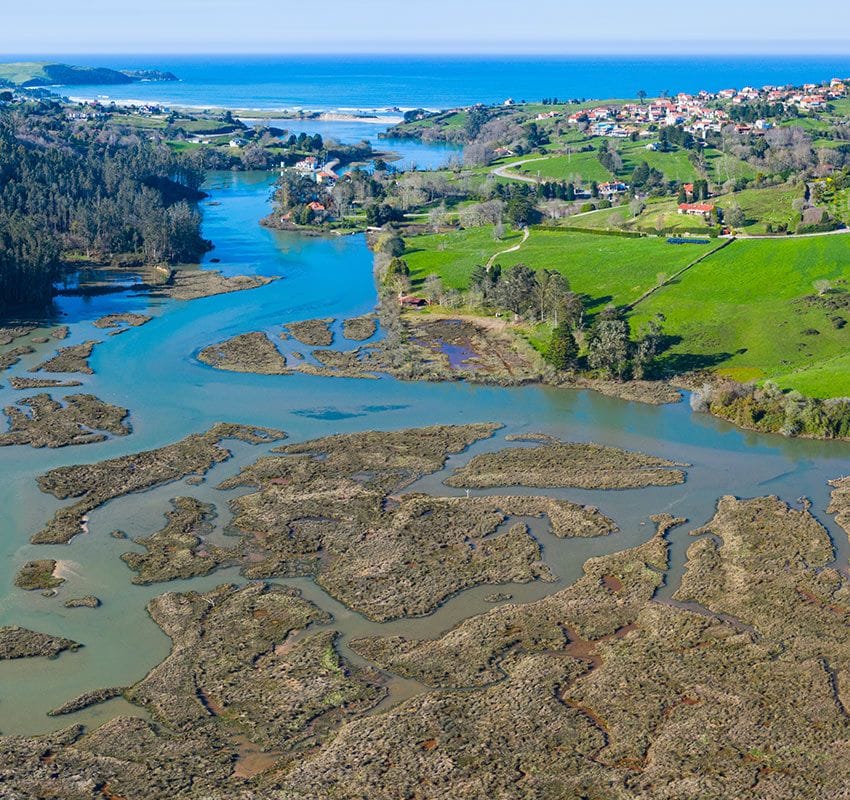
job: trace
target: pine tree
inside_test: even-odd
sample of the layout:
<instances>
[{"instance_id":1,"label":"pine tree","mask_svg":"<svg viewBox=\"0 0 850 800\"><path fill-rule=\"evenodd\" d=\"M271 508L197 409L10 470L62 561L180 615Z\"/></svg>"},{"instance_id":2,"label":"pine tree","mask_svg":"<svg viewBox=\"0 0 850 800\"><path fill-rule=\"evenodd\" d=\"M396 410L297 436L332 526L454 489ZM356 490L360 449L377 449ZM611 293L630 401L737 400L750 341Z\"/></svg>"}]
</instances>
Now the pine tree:
<instances>
[{"instance_id":1,"label":"pine tree","mask_svg":"<svg viewBox=\"0 0 850 800\"><path fill-rule=\"evenodd\" d=\"M566 323L561 323L554 328L545 355L546 361L559 371L569 370L575 366L579 353L578 346L572 332Z\"/></svg>"}]
</instances>

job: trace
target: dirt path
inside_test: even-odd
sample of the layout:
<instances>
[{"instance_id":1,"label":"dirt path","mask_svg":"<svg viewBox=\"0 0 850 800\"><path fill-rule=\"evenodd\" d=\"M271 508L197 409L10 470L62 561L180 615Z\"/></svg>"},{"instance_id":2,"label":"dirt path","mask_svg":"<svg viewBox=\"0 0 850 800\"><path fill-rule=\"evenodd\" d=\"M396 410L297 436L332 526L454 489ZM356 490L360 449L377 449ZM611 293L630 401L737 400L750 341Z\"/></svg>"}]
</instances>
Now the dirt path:
<instances>
[{"instance_id":1,"label":"dirt path","mask_svg":"<svg viewBox=\"0 0 850 800\"><path fill-rule=\"evenodd\" d=\"M530 235L530 229L526 227L523 230L523 237L520 243L502 251L498 252L491 256L486 265L486 269L489 270L494 264L499 257L512 252L517 252L527 240Z\"/></svg>"}]
</instances>

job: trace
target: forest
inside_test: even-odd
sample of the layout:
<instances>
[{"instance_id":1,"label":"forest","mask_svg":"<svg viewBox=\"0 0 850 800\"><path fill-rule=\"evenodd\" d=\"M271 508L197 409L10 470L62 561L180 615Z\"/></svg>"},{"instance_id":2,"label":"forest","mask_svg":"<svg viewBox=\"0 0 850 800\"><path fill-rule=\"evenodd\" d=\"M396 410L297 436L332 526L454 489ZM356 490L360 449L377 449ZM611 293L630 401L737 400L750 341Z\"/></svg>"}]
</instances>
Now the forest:
<instances>
[{"instance_id":1,"label":"forest","mask_svg":"<svg viewBox=\"0 0 850 800\"><path fill-rule=\"evenodd\" d=\"M165 146L135 135L118 132L97 119L76 119L61 105L47 101L0 106L0 310L47 304L53 292L53 285L70 261L102 263L127 255L140 264L193 262L211 246L200 234L200 216L192 203L204 196L199 189L204 176L195 163Z\"/></svg>"}]
</instances>

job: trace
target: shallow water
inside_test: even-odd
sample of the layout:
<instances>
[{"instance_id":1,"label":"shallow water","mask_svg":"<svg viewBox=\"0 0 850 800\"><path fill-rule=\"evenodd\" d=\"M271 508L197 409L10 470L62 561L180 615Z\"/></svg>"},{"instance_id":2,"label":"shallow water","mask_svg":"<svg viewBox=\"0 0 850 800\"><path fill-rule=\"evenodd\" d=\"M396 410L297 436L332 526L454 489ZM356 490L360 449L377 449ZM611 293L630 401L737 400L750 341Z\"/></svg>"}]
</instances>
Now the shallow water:
<instances>
[{"instance_id":1,"label":"shallow water","mask_svg":"<svg viewBox=\"0 0 850 800\"><path fill-rule=\"evenodd\" d=\"M400 170L420 169L427 170L439 169L460 158L464 149L460 146L443 143L424 143L414 139L392 138L378 138L378 134L386 129L384 124L351 120L315 120L305 119L265 118L257 120L245 120L250 125L268 126L285 129L287 133L297 135L302 132L312 135L318 133L326 140L334 140L343 144L354 144L364 140L369 141L375 150L391 154L391 167ZM344 172L345 168L336 170L339 174Z\"/></svg>"},{"instance_id":2,"label":"shallow water","mask_svg":"<svg viewBox=\"0 0 850 800\"><path fill-rule=\"evenodd\" d=\"M189 302L155 301L129 293L89 298L59 298L56 317L72 326L66 345L92 338L103 340L91 359L96 375L84 377L84 390L130 409L134 435L93 445L55 450L0 448L0 505L6 512L0 535L0 625L15 624L70 637L86 646L59 658L0 662L0 732L34 734L78 721L93 724L133 709L120 700L63 718L46 718L45 712L85 690L134 683L167 654L170 642L145 613L146 601L163 591L202 590L239 578L234 569L200 579L147 587L132 586L132 574L118 557L135 545L109 536L118 528L133 538L161 527L172 496L192 496L217 505L219 534L230 518L227 502L235 493L216 490L215 485L267 451L270 446L233 445L234 459L213 469L203 485L174 484L115 500L90 514L89 531L66 546L31 546L29 540L61 503L39 491L34 478L54 466L99 460L166 444L223 420L284 428L293 440L373 428L388 429L434 424L497 421L506 425L496 436L449 460L447 471L479 452L503 447L508 433L542 431L565 439L595 442L641 450L691 464L685 485L629 491L544 490L545 494L598 506L618 523L619 533L594 539L557 540L538 521L531 525L557 582L507 586L516 603L540 598L576 580L586 558L644 542L654 532L648 516L665 511L691 521L671 533L672 563L662 597L669 597L680 578L690 531L710 519L718 497L775 494L792 503L805 494L813 500L812 512L831 530L841 566L848 562L847 538L826 513L829 480L850 470L850 446L842 443L793 440L745 432L710 417L692 414L686 403L658 408L616 400L595 394L535 386L508 389L467 385L324 378L303 375L265 376L218 372L199 363L194 356L205 345L249 330L270 329L300 318L357 316L372 309L375 299L370 256L362 237L306 238L260 228L256 221L266 213L271 180L263 174L221 173L210 177L211 198L203 204L206 235L218 245L208 258L228 274L262 274L282 277L265 288ZM345 653L352 637L380 633L432 637L464 618L493 606L483 598L497 590L490 585L461 592L427 617L378 625L345 608L307 579L287 581L334 615ZM14 589L14 574L25 559L56 558L68 579L56 599ZM111 338L91 325L98 316L117 310L148 310L156 319L144 326ZM8 380L56 349L53 341L0 377L2 405L32 393L11 391ZM65 609L64 599L92 593L104 601L101 609ZM447 472L421 479L413 488L444 494L460 494L440 483ZM418 690L411 682L393 681L395 699Z\"/></svg>"}]
</instances>

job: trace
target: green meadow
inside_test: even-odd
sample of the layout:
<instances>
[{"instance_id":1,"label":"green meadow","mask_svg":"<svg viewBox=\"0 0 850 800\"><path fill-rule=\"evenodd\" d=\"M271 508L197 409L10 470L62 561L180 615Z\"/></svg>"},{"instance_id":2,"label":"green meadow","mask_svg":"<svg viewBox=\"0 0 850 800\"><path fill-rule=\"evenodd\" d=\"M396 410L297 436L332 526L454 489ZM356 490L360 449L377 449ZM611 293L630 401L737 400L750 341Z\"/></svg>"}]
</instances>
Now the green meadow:
<instances>
[{"instance_id":1,"label":"green meadow","mask_svg":"<svg viewBox=\"0 0 850 800\"><path fill-rule=\"evenodd\" d=\"M497 260L504 268L521 262L534 269L554 269L562 273L569 281L573 291L587 295L592 309L597 310L609 303L623 305L631 303L656 284L660 273L671 275L713 248L717 243L702 245L688 244L674 245L659 237L637 238L598 235L590 233L533 230L528 240L519 251L500 256Z\"/></svg>"},{"instance_id":2,"label":"green meadow","mask_svg":"<svg viewBox=\"0 0 850 800\"><path fill-rule=\"evenodd\" d=\"M447 288L468 289L469 276L476 265L485 264L493 255L517 244L522 240L522 233L513 231L507 232L500 241L494 238L492 225L442 234L424 235L407 240L408 248L404 258L410 267L412 280L417 283L430 274L438 274L441 278Z\"/></svg>"},{"instance_id":3,"label":"green meadow","mask_svg":"<svg viewBox=\"0 0 850 800\"><path fill-rule=\"evenodd\" d=\"M588 295L592 306L598 308L610 302L621 305L632 302L657 283L659 273L673 274L717 245L671 245L663 238L630 238L569 231L532 230L528 239L518 251L501 254L495 261L504 268L521 263L535 269L555 269L566 277L574 291ZM513 232L498 243L492 238L492 228L476 228L447 234L419 236L408 240L408 251L404 256L415 282L430 274L438 274L447 287L466 289L472 271L476 265L485 263L494 254L521 243L521 235Z\"/></svg>"},{"instance_id":4,"label":"green meadow","mask_svg":"<svg viewBox=\"0 0 850 800\"><path fill-rule=\"evenodd\" d=\"M681 149L665 152L649 150L646 145L652 141L642 140L635 142L626 140L618 143L618 149L623 162L623 169L620 173L621 177L627 178L641 163L645 162L651 167L661 172L667 181L691 182L700 177L689 158L690 151Z\"/></svg>"},{"instance_id":5,"label":"green meadow","mask_svg":"<svg viewBox=\"0 0 850 800\"><path fill-rule=\"evenodd\" d=\"M673 343L663 358L668 369L677 372L698 368L712 369L741 381L770 379L814 397L850 396L850 234L799 238L740 239L712 253L722 243L672 245L662 237L630 238L573 231L534 230L517 252L505 253L495 260L504 268L521 262L535 269L556 269L567 277L573 290L587 296L590 311L599 311L605 304L629 305L658 284L660 272L665 279L694 264L636 305L631 316L634 330L655 314L665 315L664 329ZM410 238L406 257L415 283L429 274L439 274L447 286L464 289L474 265L484 263L495 253L520 243L521 234L513 232L497 243L489 227ZM830 280L831 290L818 300L815 281ZM546 333L537 331L537 337L544 342Z\"/></svg>"},{"instance_id":6,"label":"green meadow","mask_svg":"<svg viewBox=\"0 0 850 800\"><path fill-rule=\"evenodd\" d=\"M850 396L850 371L846 364L850 341L850 314L850 238L847 234L795 239L739 240L708 258L650 296L635 309L636 323L656 313L665 314L665 331L680 340L670 350L667 361L678 368L712 367L738 380L772 379L785 388L795 388L813 397ZM803 299L817 294L813 284L819 280L830 280L834 289L814 304ZM820 305L828 302L838 307L831 310Z\"/></svg>"},{"instance_id":7,"label":"green meadow","mask_svg":"<svg viewBox=\"0 0 850 800\"><path fill-rule=\"evenodd\" d=\"M588 183L595 181L600 182L611 180L613 176L600 162L595 151L587 151L554 156L546 159L525 164L521 169L522 174L531 177L561 181L568 181Z\"/></svg>"}]
</instances>

